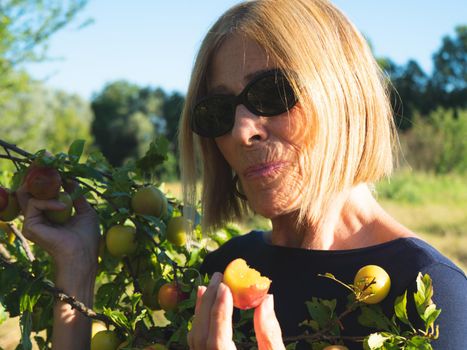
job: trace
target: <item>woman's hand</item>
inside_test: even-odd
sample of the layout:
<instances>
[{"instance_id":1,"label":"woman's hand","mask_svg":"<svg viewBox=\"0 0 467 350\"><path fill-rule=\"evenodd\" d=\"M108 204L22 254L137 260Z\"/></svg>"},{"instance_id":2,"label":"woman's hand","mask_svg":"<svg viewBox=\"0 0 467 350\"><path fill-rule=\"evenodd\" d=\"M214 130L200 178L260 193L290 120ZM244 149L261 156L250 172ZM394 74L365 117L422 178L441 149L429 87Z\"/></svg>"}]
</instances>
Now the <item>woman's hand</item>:
<instances>
[{"instance_id":1,"label":"woman's hand","mask_svg":"<svg viewBox=\"0 0 467 350\"><path fill-rule=\"evenodd\" d=\"M219 349L228 350L237 349L232 339L233 333L232 323L233 305L233 299L230 290L222 281L223 274L219 273L215 273L212 277L208 287L199 287L198 292L194 319L192 328L188 336L188 343L191 350L212 349ZM254 316L254 326L259 350L278 350L285 349L281 336L281 330L274 312L273 295L268 295L260 305L255 309Z\"/></svg>"},{"instance_id":2,"label":"woman's hand","mask_svg":"<svg viewBox=\"0 0 467 350\"><path fill-rule=\"evenodd\" d=\"M97 214L87 201L82 197L77 198L73 203L76 213L68 222L63 225L51 225L47 220L42 213L45 210L63 209L63 205L58 200L40 200L33 198L28 194L23 186L17 192L18 199L24 215L24 221L23 232L24 236L41 247L48 252L54 260L57 268L57 274L69 267L73 267L74 273L88 273L96 271L99 240L99 228Z\"/></svg>"}]
</instances>

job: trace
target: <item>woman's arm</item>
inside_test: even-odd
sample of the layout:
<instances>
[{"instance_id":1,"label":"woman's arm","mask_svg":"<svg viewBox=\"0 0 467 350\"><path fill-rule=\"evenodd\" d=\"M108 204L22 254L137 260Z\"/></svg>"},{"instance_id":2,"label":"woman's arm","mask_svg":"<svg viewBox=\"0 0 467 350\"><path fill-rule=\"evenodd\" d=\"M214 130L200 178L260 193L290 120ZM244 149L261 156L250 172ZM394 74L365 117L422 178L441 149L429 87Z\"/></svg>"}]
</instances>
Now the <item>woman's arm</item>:
<instances>
[{"instance_id":1,"label":"woman's arm","mask_svg":"<svg viewBox=\"0 0 467 350\"><path fill-rule=\"evenodd\" d=\"M53 350L66 349L75 350L82 349L89 349L91 336L91 319L85 316L75 309L72 309L70 305L66 303L58 301L54 307L54 316L52 340ZM70 264L57 273L56 282L55 280L56 287L61 289L67 294L74 297L88 307L92 307L93 298L94 292L95 270L86 272L86 270L79 271L81 268L82 261L77 261L73 264Z\"/></svg>"}]
</instances>

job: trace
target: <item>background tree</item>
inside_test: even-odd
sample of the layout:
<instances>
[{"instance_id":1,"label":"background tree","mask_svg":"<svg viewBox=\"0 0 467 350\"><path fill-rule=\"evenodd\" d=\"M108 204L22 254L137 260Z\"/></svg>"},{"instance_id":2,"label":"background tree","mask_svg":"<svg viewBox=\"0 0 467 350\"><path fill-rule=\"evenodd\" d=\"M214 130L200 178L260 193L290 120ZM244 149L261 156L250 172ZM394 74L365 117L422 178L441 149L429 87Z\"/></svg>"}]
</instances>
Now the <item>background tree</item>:
<instances>
[{"instance_id":1,"label":"background tree","mask_svg":"<svg viewBox=\"0 0 467 350\"><path fill-rule=\"evenodd\" d=\"M61 91L47 88L41 83L28 80L22 88L14 91L10 91L8 100L0 105L0 114L1 118L0 129L0 134L11 142L27 149L41 149L45 148L52 152L57 152L67 148L75 139L84 139L88 141L92 141L90 130L90 125L92 117L92 113L88 103L78 96ZM11 165L11 161L4 166Z\"/></svg>"},{"instance_id":2,"label":"background tree","mask_svg":"<svg viewBox=\"0 0 467 350\"><path fill-rule=\"evenodd\" d=\"M15 71L20 63L45 60L46 47L47 41L53 34L76 18L77 14L85 7L87 0L50 0L46 1L36 0L0 0L0 103L5 90L11 88L17 81Z\"/></svg>"},{"instance_id":3,"label":"background tree","mask_svg":"<svg viewBox=\"0 0 467 350\"><path fill-rule=\"evenodd\" d=\"M94 115L94 119L92 123L92 130L96 144L112 165L121 166L125 160L142 156L147 147L156 134L156 127L163 101L160 91L152 91L148 88L140 89L137 85L124 81L116 81L105 86L99 94L95 96L91 104Z\"/></svg>"},{"instance_id":4,"label":"background tree","mask_svg":"<svg viewBox=\"0 0 467 350\"><path fill-rule=\"evenodd\" d=\"M432 87L439 97L436 104L449 108L467 108L467 25L455 27L455 34L453 37L445 36L439 50L433 55L434 69L432 80Z\"/></svg>"},{"instance_id":5,"label":"background tree","mask_svg":"<svg viewBox=\"0 0 467 350\"><path fill-rule=\"evenodd\" d=\"M166 136L172 143L174 152L177 149L176 140L178 129L179 120L181 115L182 110L185 100L184 96L177 92L175 92L170 95L166 97L163 107L163 117L166 123Z\"/></svg>"},{"instance_id":6,"label":"background tree","mask_svg":"<svg viewBox=\"0 0 467 350\"><path fill-rule=\"evenodd\" d=\"M391 91L391 101L394 112L395 122L399 130L404 131L411 128L413 123L413 118L416 113L427 113L430 109L429 101L426 98L427 90L430 80L429 76L423 71L416 61L410 59L406 65L400 66L396 65L393 61L389 59L380 60L380 64L389 76L393 88Z\"/></svg>"}]
</instances>

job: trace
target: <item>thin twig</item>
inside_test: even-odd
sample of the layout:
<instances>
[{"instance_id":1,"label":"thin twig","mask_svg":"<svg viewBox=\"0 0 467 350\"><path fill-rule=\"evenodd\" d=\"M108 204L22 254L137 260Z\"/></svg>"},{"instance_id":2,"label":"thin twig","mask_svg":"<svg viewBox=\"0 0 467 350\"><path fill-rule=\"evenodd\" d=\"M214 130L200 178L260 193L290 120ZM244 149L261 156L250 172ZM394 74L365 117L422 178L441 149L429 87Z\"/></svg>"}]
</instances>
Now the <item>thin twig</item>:
<instances>
[{"instance_id":1,"label":"thin twig","mask_svg":"<svg viewBox=\"0 0 467 350\"><path fill-rule=\"evenodd\" d=\"M31 261L31 262L35 260L35 257L30 248L30 246L28 241L21 232L17 229L15 225L11 223L8 223L8 225L17 238L21 241L21 244L23 248L24 249L29 261Z\"/></svg>"},{"instance_id":2,"label":"thin twig","mask_svg":"<svg viewBox=\"0 0 467 350\"><path fill-rule=\"evenodd\" d=\"M4 259L8 261L11 261L11 256L7 249L5 248L3 244L0 244L0 254L3 258Z\"/></svg>"},{"instance_id":3,"label":"thin twig","mask_svg":"<svg viewBox=\"0 0 467 350\"><path fill-rule=\"evenodd\" d=\"M72 308L77 310L86 316L90 318L102 321L108 325L114 325L118 330L124 331L121 326L116 323L110 318L105 315L96 312L74 297L67 294L60 289L56 288L51 282L47 282L41 279L41 284L44 290L48 292L53 295L56 299L69 304ZM26 279L30 281L36 281L37 277L23 270L20 270L21 275ZM0 265L6 268L12 267L15 264L0 257Z\"/></svg>"}]
</instances>

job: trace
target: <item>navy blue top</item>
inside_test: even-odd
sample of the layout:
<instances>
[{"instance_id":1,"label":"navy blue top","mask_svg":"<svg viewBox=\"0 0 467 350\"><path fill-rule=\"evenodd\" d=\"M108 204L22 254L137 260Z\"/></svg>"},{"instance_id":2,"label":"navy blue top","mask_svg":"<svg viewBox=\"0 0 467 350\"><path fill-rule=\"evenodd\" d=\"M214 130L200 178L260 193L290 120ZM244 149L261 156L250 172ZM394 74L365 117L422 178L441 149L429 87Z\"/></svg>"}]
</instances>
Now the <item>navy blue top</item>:
<instances>
[{"instance_id":1,"label":"navy blue top","mask_svg":"<svg viewBox=\"0 0 467 350\"><path fill-rule=\"evenodd\" d=\"M391 289L387 298L380 304L387 315L393 315L394 299L408 290L408 303L413 299L413 293L416 289L415 281L419 272L429 274L433 281L434 295L433 300L442 311L436 322L439 326L440 338L432 343L434 350L467 349L467 279L463 271L426 242L416 238L401 238L374 246L348 250L312 250L275 246L264 241L262 231L253 231L248 234L234 238L215 251L208 254L203 263L201 270L206 273L223 272L229 262L236 258L243 258L252 267L272 280L270 291L274 296L275 311L281 326L283 337L299 335L305 330L298 325L303 321L310 318L304 303L314 297L337 300L338 307L345 308L347 297L350 292L335 281L316 275L330 272L343 282L352 283L355 274L361 267L370 264L379 265L387 271L391 278ZM358 311L344 319L342 335L353 336L365 336L373 332L370 328L361 326L357 321ZM408 307L409 317L416 325L418 317L412 302ZM362 344L348 342L347 346L351 349L362 349Z\"/></svg>"}]
</instances>

